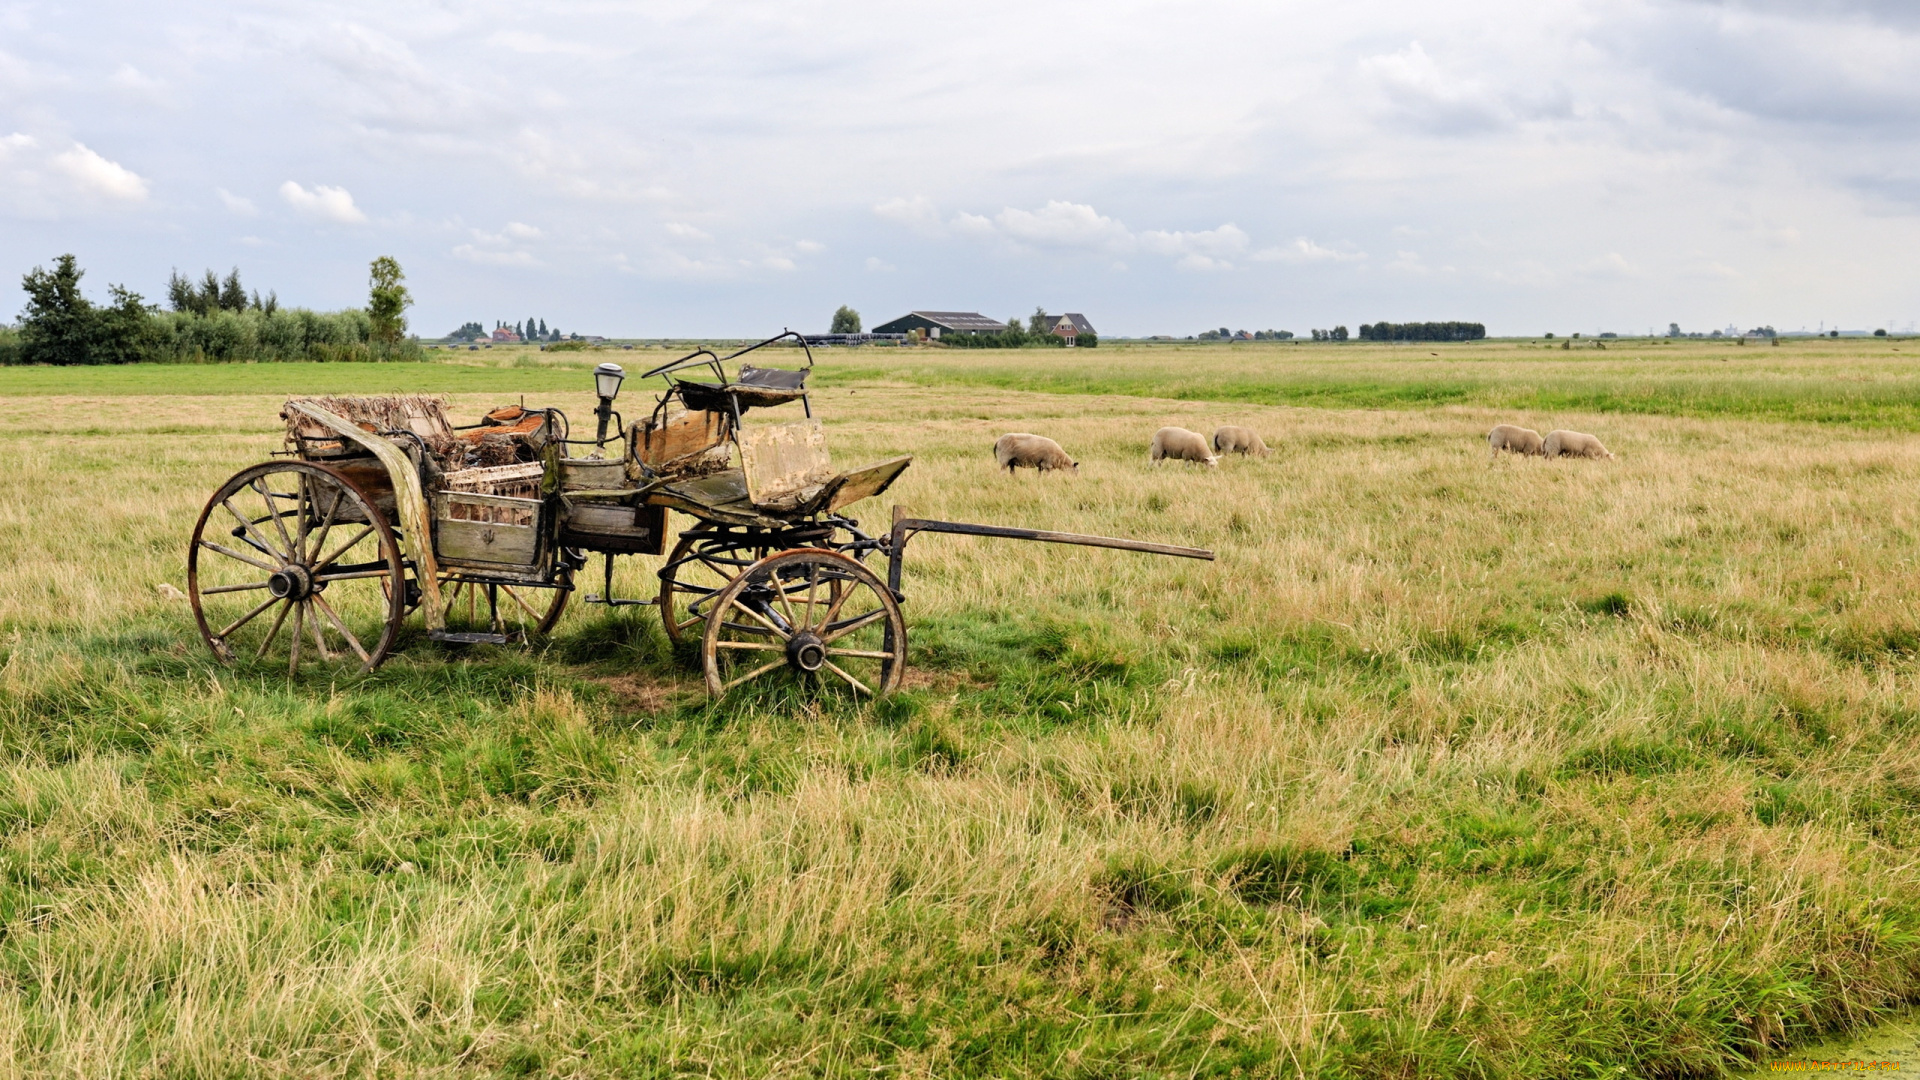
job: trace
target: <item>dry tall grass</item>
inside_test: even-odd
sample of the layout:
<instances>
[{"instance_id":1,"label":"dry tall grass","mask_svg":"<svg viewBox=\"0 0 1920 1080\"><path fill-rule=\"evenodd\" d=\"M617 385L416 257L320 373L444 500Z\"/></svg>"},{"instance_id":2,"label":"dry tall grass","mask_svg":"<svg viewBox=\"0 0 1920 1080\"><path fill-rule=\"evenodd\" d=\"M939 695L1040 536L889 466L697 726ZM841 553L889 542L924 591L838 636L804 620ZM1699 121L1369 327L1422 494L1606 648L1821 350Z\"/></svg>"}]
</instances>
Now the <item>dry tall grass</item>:
<instances>
[{"instance_id":1,"label":"dry tall grass","mask_svg":"<svg viewBox=\"0 0 1920 1080\"><path fill-rule=\"evenodd\" d=\"M36 430L2 434L10 479L0 490L0 774L1 1062L14 1075L1090 1075L1553 1076L1702 1074L1822 1029L1865 1022L1920 993L1920 890L1911 856L1920 786L1912 573L1920 437L1813 425L1614 414L1323 410L910 386L875 377L817 395L839 462L918 455L896 490L860 512L878 525L895 498L918 514L1210 545L1216 564L928 535L913 542L905 588L916 672L906 699L876 707L752 697L711 708L644 621L575 609L548 654L446 653L418 641L371 679L214 667L163 582L180 584L182 543L205 493L274 446L277 398L12 398ZM1163 423L1207 431L1222 421L1254 426L1275 453L1210 470L1147 465L1146 440ZM1615 462L1487 461L1483 434L1500 421L1594 431L1620 456ZM1047 433L1083 463L1078 477L996 473L990 446L1007 429ZM649 593L650 560L630 560L622 590Z\"/></svg>"}]
</instances>

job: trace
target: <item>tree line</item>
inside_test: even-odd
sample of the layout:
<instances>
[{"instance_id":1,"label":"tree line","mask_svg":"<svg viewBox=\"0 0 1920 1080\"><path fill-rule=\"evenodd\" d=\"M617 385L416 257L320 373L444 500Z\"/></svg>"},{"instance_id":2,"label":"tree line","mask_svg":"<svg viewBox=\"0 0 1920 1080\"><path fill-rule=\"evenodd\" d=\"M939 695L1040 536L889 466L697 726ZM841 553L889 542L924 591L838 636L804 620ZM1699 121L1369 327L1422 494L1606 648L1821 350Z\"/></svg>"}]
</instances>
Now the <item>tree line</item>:
<instances>
[{"instance_id":1,"label":"tree line","mask_svg":"<svg viewBox=\"0 0 1920 1080\"><path fill-rule=\"evenodd\" d=\"M1456 342L1480 340L1486 338L1486 330L1483 324L1475 322L1448 321L1444 322L1386 323L1362 324L1357 335L1361 340L1382 341L1423 341Z\"/></svg>"},{"instance_id":2,"label":"tree line","mask_svg":"<svg viewBox=\"0 0 1920 1080\"><path fill-rule=\"evenodd\" d=\"M223 280L210 270L198 281L174 272L167 283L168 311L121 285L110 285L106 304L90 301L80 286L85 273L69 253L55 259L52 268L36 267L22 278L27 303L14 330L0 332L0 364L87 364L211 362L378 360L412 358L418 346L406 337L405 309L412 304L399 263L388 256L375 259L369 267L369 306L332 312L282 307L272 290L264 298L244 288L237 267Z\"/></svg>"},{"instance_id":3,"label":"tree line","mask_svg":"<svg viewBox=\"0 0 1920 1080\"><path fill-rule=\"evenodd\" d=\"M960 333L944 335L939 342L950 347L973 348L1065 347L1066 339L1051 332L1044 307L1036 307L1034 314L1027 319L1024 326L1018 317L1007 320L1005 330L997 333ZM860 313L846 305L841 305L832 316L829 332L835 334L861 334L862 323ZM1098 335L1091 332L1083 332L1077 335L1077 347L1097 347Z\"/></svg>"}]
</instances>

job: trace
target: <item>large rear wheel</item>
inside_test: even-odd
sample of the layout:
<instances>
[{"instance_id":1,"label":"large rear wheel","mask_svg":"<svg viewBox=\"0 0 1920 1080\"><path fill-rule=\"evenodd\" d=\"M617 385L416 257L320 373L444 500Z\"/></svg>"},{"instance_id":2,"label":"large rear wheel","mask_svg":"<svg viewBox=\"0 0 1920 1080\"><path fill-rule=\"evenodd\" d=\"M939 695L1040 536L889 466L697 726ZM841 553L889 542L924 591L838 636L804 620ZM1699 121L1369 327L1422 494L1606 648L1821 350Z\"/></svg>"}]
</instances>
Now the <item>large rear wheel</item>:
<instances>
[{"instance_id":1,"label":"large rear wheel","mask_svg":"<svg viewBox=\"0 0 1920 1080\"><path fill-rule=\"evenodd\" d=\"M829 550L804 548L781 552L754 563L714 596L708 607L702 657L708 690L716 697L745 684L796 680L812 688L836 685L858 696L877 697L899 688L906 668L906 628L898 602L883 581L853 558Z\"/></svg>"},{"instance_id":2,"label":"large rear wheel","mask_svg":"<svg viewBox=\"0 0 1920 1080\"><path fill-rule=\"evenodd\" d=\"M304 663L351 664L368 673L384 660L404 617L407 572L392 528L370 498L339 471L313 462L283 461L256 465L235 475L215 492L195 524L188 562L188 593L202 637L221 661L285 655L290 676Z\"/></svg>"}]
</instances>

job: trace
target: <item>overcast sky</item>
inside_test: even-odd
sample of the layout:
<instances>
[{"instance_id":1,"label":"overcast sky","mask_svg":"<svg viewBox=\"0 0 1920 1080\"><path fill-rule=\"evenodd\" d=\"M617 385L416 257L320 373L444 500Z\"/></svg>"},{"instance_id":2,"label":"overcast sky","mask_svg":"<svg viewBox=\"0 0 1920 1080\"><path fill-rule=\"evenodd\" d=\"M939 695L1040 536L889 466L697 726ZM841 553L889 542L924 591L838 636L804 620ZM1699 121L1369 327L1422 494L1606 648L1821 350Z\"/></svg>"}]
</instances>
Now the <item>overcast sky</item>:
<instances>
[{"instance_id":1,"label":"overcast sky","mask_svg":"<svg viewBox=\"0 0 1920 1080\"><path fill-rule=\"evenodd\" d=\"M418 333L532 317L582 333L655 336L822 330L836 304L853 304L871 325L913 309L1081 311L1110 336L1451 318L1484 321L1494 334L1746 326L1867 328L1920 321L1920 5L1908 0L1429 0L883 3L854 0L706 3L276 3L175 1L0 4L0 270L9 280L65 251L78 254L96 296L112 281L159 298L169 271L240 268L247 283L305 307L363 304L367 261L391 253L408 271Z\"/></svg>"}]
</instances>

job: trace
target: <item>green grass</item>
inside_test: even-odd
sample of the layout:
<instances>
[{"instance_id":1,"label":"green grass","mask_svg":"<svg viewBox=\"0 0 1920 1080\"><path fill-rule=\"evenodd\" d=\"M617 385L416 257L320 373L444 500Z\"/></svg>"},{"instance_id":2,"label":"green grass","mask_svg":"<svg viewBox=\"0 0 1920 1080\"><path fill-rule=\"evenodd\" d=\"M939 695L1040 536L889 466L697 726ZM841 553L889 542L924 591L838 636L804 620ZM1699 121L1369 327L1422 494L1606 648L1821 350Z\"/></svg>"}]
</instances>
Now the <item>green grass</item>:
<instances>
[{"instance_id":1,"label":"green grass","mask_svg":"<svg viewBox=\"0 0 1920 1080\"><path fill-rule=\"evenodd\" d=\"M1445 406L1548 412L1750 418L1920 430L1920 340L1796 341L1777 347L1738 346L1730 342L1667 344L1656 341L1614 341L1603 353L1582 342L1578 352L1540 343L1493 342L1409 346L1280 344L1188 345L1118 343L1063 355L1051 351L912 353L847 350L822 354L822 382L849 386L874 377L924 386L976 386L1066 394L1122 394L1182 400L1337 409L1421 409Z\"/></svg>"},{"instance_id":2,"label":"green grass","mask_svg":"<svg viewBox=\"0 0 1920 1080\"><path fill-rule=\"evenodd\" d=\"M381 365L0 372L0 394L33 419L0 438L0 888L0 1061L15 1075L1558 1077L1709 1075L1890 1014L1920 996L1920 632L1910 584L1920 557L1920 442L1899 424L1776 423L1759 385L1784 378L1816 414L1861 382L1905 385L1896 358L1781 349L1720 388L1747 413L1489 411L1471 403L1372 411L1040 393L990 384L1015 372L941 355L898 370L847 351L825 354L817 406L843 465L916 453L896 492L857 512L878 523L895 497L918 514L1210 545L1215 564L934 536L915 540L905 583L913 668L906 693L875 705L768 690L711 702L645 610L574 609L546 648L450 650L411 635L378 673L214 663L160 583L177 584L192 516L222 478L277 448L276 393L446 389L463 417L523 392L585 416L584 371ZM1117 387L1181 378L1227 396L1267 365L1331 386L1483 380L1568 394L1574 361L1496 344L1398 375L1384 355L1102 348ZM1148 467L1144 442L1157 425L1253 424L1275 452L1208 471ZM1620 456L1616 462L1487 461L1484 432L1496 418L1596 431ZM1083 464L1077 477L1004 477L987 451L1005 429L1053 433ZM1700 345L1654 374L1709 379L1718 354ZM1090 357L1047 352L1059 379L1091 377ZM644 593L654 561L627 560L617 591Z\"/></svg>"}]
</instances>

